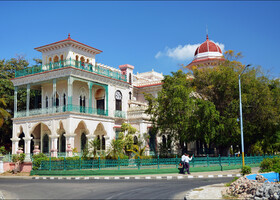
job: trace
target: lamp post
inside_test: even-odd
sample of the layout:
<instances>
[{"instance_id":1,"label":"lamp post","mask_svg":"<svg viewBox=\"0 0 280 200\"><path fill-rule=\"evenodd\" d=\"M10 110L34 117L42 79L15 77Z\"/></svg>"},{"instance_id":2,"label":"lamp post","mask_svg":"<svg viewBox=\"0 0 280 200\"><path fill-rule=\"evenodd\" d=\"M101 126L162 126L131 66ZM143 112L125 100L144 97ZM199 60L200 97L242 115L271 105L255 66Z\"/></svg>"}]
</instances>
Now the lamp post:
<instances>
[{"instance_id":1,"label":"lamp post","mask_svg":"<svg viewBox=\"0 0 280 200\"><path fill-rule=\"evenodd\" d=\"M240 107L240 120L241 136L241 140L242 156L242 165L244 168L245 163L244 156L244 148L243 133L243 126L242 111L242 106L241 91L241 77L247 67L251 66L251 64L248 64L248 66L247 64L241 73L240 75L239 73L239 91Z\"/></svg>"}]
</instances>

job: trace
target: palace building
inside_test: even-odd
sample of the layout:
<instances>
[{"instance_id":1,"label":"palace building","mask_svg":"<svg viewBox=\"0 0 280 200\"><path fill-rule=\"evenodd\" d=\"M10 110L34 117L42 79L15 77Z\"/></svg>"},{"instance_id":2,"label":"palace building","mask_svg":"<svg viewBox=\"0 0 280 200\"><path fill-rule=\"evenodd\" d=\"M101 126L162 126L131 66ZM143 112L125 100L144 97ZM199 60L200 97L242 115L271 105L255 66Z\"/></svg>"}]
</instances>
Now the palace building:
<instances>
[{"instance_id":1,"label":"palace building","mask_svg":"<svg viewBox=\"0 0 280 200\"><path fill-rule=\"evenodd\" d=\"M30 155L36 145L42 153L50 153L53 157L64 155L70 149L74 149L78 152L82 152L88 142L97 138L100 143L100 151L106 151L110 146L111 140L116 138L121 129L122 123L128 123L137 129L140 135L146 133L150 134L152 125L146 112L147 104L143 93L149 93L156 97L161 88L163 77L162 73L153 71L142 73L134 73L134 66L128 64L120 65L118 69L96 62L96 58L102 51L72 39L69 34L67 39L35 48L38 51L42 53L42 65L27 68L22 70L16 71L15 76L12 80L15 88L14 95L14 110L12 144L12 153L16 154L21 146L27 155L26 160L30 159ZM207 35L207 40L196 49L194 60L187 66L190 68L195 65L204 66L213 66L224 59L220 47L213 42L209 40ZM166 142L168 136L155 137L151 134L149 139L146 143L146 150L149 155L154 153L159 142ZM26 90L26 110L17 110L17 94L20 89ZM194 151L195 145L191 145L189 150ZM134 139L138 140L136 134Z\"/></svg>"},{"instance_id":2,"label":"palace building","mask_svg":"<svg viewBox=\"0 0 280 200\"><path fill-rule=\"evenodd\" d=\"M128 64L120 65L118 69L102 64L96 62L96 58L102 51L72 39L68 34L68 38L60 41L35 48L38 51L42 53L42 65L24 69L16 72L15 77L12 81L15 87L14 96L14 111L12 145L12 153L15 154L21 146L28 157L33 151L35 146L39 146L40 151L44 153L51 153L52 156L57 156L66 152L67 146L80 152L84 149L87 142L97 137L100 142L100 151L108 149L111 142L121 130L122 123L128 123L137 128L140 134L148 133L151 126L149 118L144 112L147 107L143 93L150 93L155 96L161 88L161 82L163 75L154 71L134 74L134 66ZM27 90L26 110L17 110L17 90L22 89ZM150 141L147 150L154 151L156 142L154 137L154 141ZM31 94L35 94L35 98L30 98Z\"/></svg>"}]
</instances>

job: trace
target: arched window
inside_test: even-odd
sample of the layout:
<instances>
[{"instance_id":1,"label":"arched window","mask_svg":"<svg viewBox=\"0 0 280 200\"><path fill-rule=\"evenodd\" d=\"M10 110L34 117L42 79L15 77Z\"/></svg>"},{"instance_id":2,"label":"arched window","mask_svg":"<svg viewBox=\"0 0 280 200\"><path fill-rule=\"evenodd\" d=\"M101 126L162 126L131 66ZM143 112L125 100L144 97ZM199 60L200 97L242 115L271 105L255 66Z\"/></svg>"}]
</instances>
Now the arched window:
<instances>
[{"instance_id":1,"label":"arched window","mask_svg":"<svg viewBox=\"0 0 280 200\"><path fill-rule=\"evenodd\" d=\"M86 113L85 112L85 96L83 96L81 95L79 99L80 103L80 112Z\"/></svg>"},{"instance_id":2,"label":"arched window","mask_svg":"<svg viewBox=\"0 0 280 200\"><path fill-rule=\"evenodd\" d=\"M64 92L63 99L63 110L65 113L66 109L66 94Z\"/></svg>"},{"instance_id":3,"label":"arched window","mask_svg":"<svg viewBox=\"0 0 280 200\"><path fill-rule=\"evenodd\" d=\"M122 94L118 89L115 94L116 104L116 110L121 111L122 109Z\"/></svg>"},{"instance_id":4,"label":"arched window","mask_svg":"<svg viewBox=\"0 0 280 200\"><path fill-rule=\"evenodd\" d=\"M85 133L82 133L81 138L81 151L83 151L85 149L87 140Z\"/></svg>"},{"instance_id":5,"label":"arched window","mask_svg":"<svg viewBox=\"0 0 280 200\"><path fill-rule=\"evenodd\" d=\"M60 106L59 105L59 96L57 92L56 94L56 107Z\"/></svg>"},{"instance_id":6,"label":"arched window","mask_svg":"<svg viewBox=\"0 0 280 200\"><path fill-rule=\"evenodd\" d=\"M129 100L132 100L132 92L129 92Z\"/></svg>"},{"instance_id":7,"label":"arched window","mask_svg":"<svg viewBox=\"0 0 280 200\"><path fill-rule=\"evenodd\" d=\"M85 64L85 58L82 56L80 59L82 68L84 68Z\"/></svg>"},{"instance_id":8,"label":"arched window","mask_svg":"<svg viewBox=\"0 0 280 200\"><path fill-rule=\"evenodd\" d=\"M49 138L48 134L45 134L43 137L43 153L49 153Z\"/></svg>"},{"instance_id":9,"label":"arched window","mask_svg":"<svg viewBox=\"0 0 280 200\"><path fill-rule=\"evenodd\" d=\"M46 95L46 107L47 109L49 105L48 101L48 97Z\"/></svg>"},{"instance_id":10,"label":"arched window","mask_svg":"<svg viewBox=\"0 0 280 200\"><path fill-rule=\"evenodd\" d=\"M106 149L105 144L105 138L103 134L102 137L102 150L105 150Z\"/></svg>"},{"instance_id":11,"label":"arched window","mask_svg":"<svg viewBox=\"0 0 280 200\"><path fill-rule=\"evenodd\" d=\"M105 90L103 89L98 89L95 93L96 105L95 103L97 110L97 114L102 115L104 115L105 111L104 113L105 103Z\"/></svg>"},{"instance_id":12,"label":"arched window","mask_svg":"<svg viewBox=\"0 0 280 200\"><path fill-rule=\"evenodd\" d=\"M156 135L153 133L151 128L149 128L148 131L150 137L149 140L149 146L151 154L154 154L156 151Z\"/></svg>"},{"instance_id":13,"label":"arched window","mask_svg":"<svg viewBox=\"0 0 280 200\"><path fill-rule=\"evenodd\" d=\"M60 57L61 67L64 67L64 58L62 54Z\"/></svg>"},{"instance_id":14,"label":"arched window","mask_svg":"<svg viewBox=\"0 0 280 200\"><path fill-rule=\"evenodd\" d=\"M165 149L166 147L166 136L164 134L162 137L162 144Z\"/></svg>"},{"instance_id":15,"label":"arched window","mask_svg":"<svg viewBox=\"0 0 280 200\"><path fill-rule=\"evenodd\" d=\"M60 57L56 56L54 58L54 66L55 68L59 67L59 58Z\"/></svg>"},{"instance_id":16,"label":"arched window","mask_svg":"<svg viewBox=\"0 0 280 200\"><path fill-rule=\"evenodd\" d=\"M57 55L56 57L55 55L54 60L55 63L59 61L59 57Z\"/></svg>"},{"instance_id":17,"label":"arched window","mask_svg":"<svg viewBox=\"0 0 280 200\"><path fill-rule=\"evenodd\" d=\"M60 152L65 152L66 148L66 142L65 135L64 137L65 132L61 134L60 139L60 144L61 142L60 148Z\"/></svg>"},{"instance_id":18,"label":"arched window","mask_svg":"<svg viewBox=\"0 0 280 200\"><path fill-rule=\"evenodd\" d=\"M134 136L134 145L137 145L138 144L138 140L137 136Z\"/></svg>"},{"instance_id":19,"label":"arched window","mask_svg":"<svg viewBox=\"0 0 280 200\"><path fill-rule=\"evenodd\" d=\"M172 150L171 149L171 144L172 140L171 142L171 136L169 134L167 137L167 145L168 149Z\"/></svg>"},{"instance_id":20,"label":"arched window","mask_svg":"<svg viewBox=\"0 0 280 200\"><path fill-rule=\"evenodd\" d=\"M80 56L76 55L75 66L78 67L79 67L79 57Z\"/></svg>"}]
</instances>

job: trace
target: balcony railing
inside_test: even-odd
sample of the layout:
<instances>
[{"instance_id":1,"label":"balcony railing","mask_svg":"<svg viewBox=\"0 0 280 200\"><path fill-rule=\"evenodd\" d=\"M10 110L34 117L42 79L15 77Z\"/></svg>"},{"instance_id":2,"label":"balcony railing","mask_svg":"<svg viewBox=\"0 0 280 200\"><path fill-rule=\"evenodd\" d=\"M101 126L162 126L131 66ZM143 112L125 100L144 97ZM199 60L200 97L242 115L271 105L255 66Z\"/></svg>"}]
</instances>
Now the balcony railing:
<instances>
[{"instance_id":1,"label":"balcony railing","mask_svg":"<svg viewBox=\"0 0 280 200\"><path fill-rule=\"evenodd\" d=\"M14 117L16 118L29 116L40 115L55 113L61 113L71 111L69 112L82 113L98 115L108 116L108 110L99 109L87 107L79 106L70 104L70 105L65 106L61 106L46 108L41 108L29 110L29 115L26 110L22 111L18 111Z\"/></svg>"},{"instance_id":2,"label":"balcony railing","mask_svg":"<svg viewBox=\"0 0 280 200\"><path fill-rule=\"evenodd\" d=\"M53 63L49 63L49 64L31 67L26 68L22 70L16 70L15 75L15 77L19 77L34 74L53 70L71 66L80 69L98 74L102 75L119 80L125 81L126 82L127 80L126 75L124 75L120 73L98 65L95 66L90 64L70 59L69 60L65 60Z\"/></svg>"},{"instance_id":3,"label":"balcony railing","mask_svg":"<svg viewBox=\"0 0 280 200\"><path fill-rule=\"evenodd\" d=\"M117 110L115 110L114 116L120 118L126 118L126 112Z\"/></svg>"}]
</instances>

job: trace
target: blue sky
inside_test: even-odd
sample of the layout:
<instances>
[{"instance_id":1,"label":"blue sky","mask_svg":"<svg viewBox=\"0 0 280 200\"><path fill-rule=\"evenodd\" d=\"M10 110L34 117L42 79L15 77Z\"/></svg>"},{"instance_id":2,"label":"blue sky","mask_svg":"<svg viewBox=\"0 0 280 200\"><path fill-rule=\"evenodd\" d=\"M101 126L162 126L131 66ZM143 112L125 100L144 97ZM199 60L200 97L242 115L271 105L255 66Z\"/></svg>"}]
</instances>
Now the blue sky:
<instances>
[{"instance_id":1,"label":"blue sky","mask_svg":"<svg viewBox=\"0 0 280 200\"><path fill-rule=\"evenodd\" d=\"M98 62L117 68L120 64L130 64L135 66L134 72L144 72L154 70L166 74L179 69L181 64L187 65L193 59L191 50L195 48L195 45L204 42L206 38L206 25L208 28L209 38L218 43L226 50L230 49L243 53L244 57L241 61L246 64L260 65L274 77L280 77L280 67L279 51L280 43L280 1L269 2L259 1L232 2L228 1L200 1L196 2L182 1L157 1L153 2L143 1L121 1L107 2L86 1L82 2L70 1L56 2L52 1L8 2L0 1L0 20L1 24L0 39L0 59L10 59L17 54L24 55L31 62L33 58L40 58L41 54L33 48L65 39L70 32L73 39L104 51L96 57Z\"/></svg>"}]
</instances>

